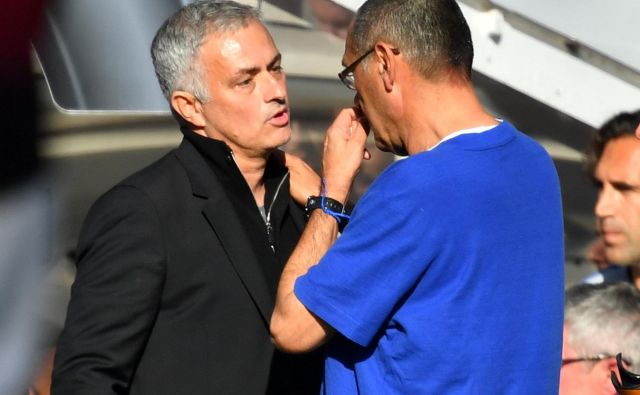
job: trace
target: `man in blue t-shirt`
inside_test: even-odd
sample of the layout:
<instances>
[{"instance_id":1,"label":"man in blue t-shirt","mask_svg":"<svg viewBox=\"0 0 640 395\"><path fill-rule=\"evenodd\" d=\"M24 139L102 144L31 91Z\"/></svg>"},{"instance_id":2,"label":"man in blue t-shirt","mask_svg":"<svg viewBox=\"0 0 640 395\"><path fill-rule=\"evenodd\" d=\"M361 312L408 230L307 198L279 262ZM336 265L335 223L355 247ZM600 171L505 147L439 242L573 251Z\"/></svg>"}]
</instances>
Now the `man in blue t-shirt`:
<instances>
[{"instance_id":1,"label":"man in blue t-shirt","mask_svg":"<svg viewBox=\"0 0 640 395\"><path fill-rule=\"evenodd\" d=\"M323 158L323 195L308 199L309 221L281 276L271 327L274 344L288 352L305 352L327 342L323 393L404 394L557 394L562 342L563 306L563 223L558 178L551 159L537 143L484 110L474 93L471 77L473 50L469 29L455 0L369 0L361 7L348 36L343 62L347 66L340 76L345 85L357 91L355 109L343 110L327 133ZM367 128L371 126L378 149L409 157L388 167L359 201L342 236L336 241L339 226L344 226L347 219L342 208L362 158L370 157L364 146Z\"/></svg>"}]
</instances>

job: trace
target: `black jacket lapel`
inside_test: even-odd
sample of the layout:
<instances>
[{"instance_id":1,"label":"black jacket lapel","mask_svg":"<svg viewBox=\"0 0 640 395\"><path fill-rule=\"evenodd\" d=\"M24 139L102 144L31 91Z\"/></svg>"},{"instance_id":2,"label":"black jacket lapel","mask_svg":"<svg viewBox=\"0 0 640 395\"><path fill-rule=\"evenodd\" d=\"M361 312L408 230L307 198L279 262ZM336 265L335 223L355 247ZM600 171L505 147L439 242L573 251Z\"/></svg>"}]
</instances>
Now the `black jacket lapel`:
<instances>
[{"instance_id":1,"label":"black jacket lapel","mask_svg":"<svg viewBox=\"0 0 640 395\"><path fill-rule=\"evenodd\" d=\"M209 167L201 155L190 142L184 140L176 151L176 155L186 170L191 183L193 193L196 198L206 199L203 203L203 214L220 242L239 277L258 308L265 322L268 323L274 307L274 300L262 271L259 259L252 250L250 242L230 201L224 192L223 186Z\"/></svg>"}]
</instances>

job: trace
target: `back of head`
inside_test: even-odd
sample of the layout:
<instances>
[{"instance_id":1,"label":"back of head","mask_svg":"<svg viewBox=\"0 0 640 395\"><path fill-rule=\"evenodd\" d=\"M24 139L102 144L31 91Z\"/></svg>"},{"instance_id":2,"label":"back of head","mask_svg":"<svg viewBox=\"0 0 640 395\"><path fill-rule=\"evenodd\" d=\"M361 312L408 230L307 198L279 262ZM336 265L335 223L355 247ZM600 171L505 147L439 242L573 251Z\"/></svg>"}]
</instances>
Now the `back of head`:
<instances>
[{"instance_id":1,"label":"back of head","mask_svg":"<svg viewBox=\"0 0 640 395\"><path fill-rule=\"evenodd\" d=\"M205 0L192 3L180 9L164 23L154 37L151 48L151 54L157 78L165 97L169 100L173 91L180 90L189 92L202 101L207 101L209 96L199 58L200 48L207 36L211 34L231 32L247 26L251 22L259 19L258 11L254 8L231 1L223 1Z\"/></svg>"},{"instance_id":2,"label":"back of head","mask_svg":"<svg viewBox=\"0 0 640 395\"><path fill-rule=\"evenodd\" d=\"M633 112L622 112L607 121L597 130L592 139L590 151L588 152L586 165L588 174L593 175L596 166L608 142L617 138L629 135L631 136L635 135L635 131L640 123L640 110Z\"/></svg>"},{"instance_id":3,"label":"back of head","mask_svg":"<svg viewBox=\"0 0 640 395\"><path fill-rule=\"evenodd\" d=\"M451 70L467 80L471 80L471 70L473 58L473 47L470 30L458 5L455 0L368 0L358 11L350 37L351 48L356 55L364 53L373 47L378 40L387 42L400 50L414 69L428 79L436 78Z\"/></svg>"},{"instance_id":4,"label":"back of head","mask_svg":"<svg viewBox=\"0 0 640 395\"><path fill-rule=\"evenodd\" d=\"M610 285L599 285L583 284L572 287L566 292L565 309L565 322L568 328L568 335L567 342L579 355L588 356L603 354L614 356L618 353L622 352L625 359L632 363L632 368L640 367L640 292L627 282Z\"/></svg>"}]
</instances>

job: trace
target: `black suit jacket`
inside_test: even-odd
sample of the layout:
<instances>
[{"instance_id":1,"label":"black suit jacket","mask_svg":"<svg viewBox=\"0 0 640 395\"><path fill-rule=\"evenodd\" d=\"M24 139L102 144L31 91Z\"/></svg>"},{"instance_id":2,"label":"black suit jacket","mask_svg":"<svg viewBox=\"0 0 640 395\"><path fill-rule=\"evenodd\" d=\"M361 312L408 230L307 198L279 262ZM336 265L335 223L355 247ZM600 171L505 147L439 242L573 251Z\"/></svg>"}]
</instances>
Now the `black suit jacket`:
<instances>
[{"instance_id":1,"label":"black suit jacket","mask_svg":"<svg viewBox=\"0 0 640 395\"><path fill-rule=\"evenodd\" d=\"M181 146L147 168L123 181L105 194L92 207L83 227L78 248L77 277L72 289L65 327L59 339L54 369L52 389L54 395L146 394L150 395L213 394L317 393L320 361L317 355L299 360L277 353L270 341L268 323L273 309L276 285L263 260L250 245L250 241L225 190L200 152L188 141L184 140ZM300 234L304 225L301 209L285 194L289 203L285 215L291 216Z\"/></svg>"}]
</instances>

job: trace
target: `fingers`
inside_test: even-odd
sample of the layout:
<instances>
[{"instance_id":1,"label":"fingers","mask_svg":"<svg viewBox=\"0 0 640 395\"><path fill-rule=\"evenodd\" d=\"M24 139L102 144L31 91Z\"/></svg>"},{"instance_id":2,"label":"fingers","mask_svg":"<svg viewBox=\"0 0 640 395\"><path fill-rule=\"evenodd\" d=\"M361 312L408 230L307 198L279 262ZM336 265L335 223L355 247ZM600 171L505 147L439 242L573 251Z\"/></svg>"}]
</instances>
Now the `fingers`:
<instances>
[{"instance_id":1,"label":"fingers","mask_svg":"<svg viewBox=\"0 0 640 395\"><path fill-rule=\"evenodd\" d=\"M282 163L288 166L290 164L294 166L298 164L300 163L298 162L304 162L299 156L286 152L280 150L276 150L276 152L280 152L283 153L279 155L278 158L282 157L283 158L283 162Z\"/></svg>"},{"instance_id":2,"label":"fingers","mask_svg":"<svg viewBox=\"0 0 640 395\"><path fill-rule=\"evenodd\" d=\"M363 159L367 159L371 156L365 148L367 136L367 130L362 121L363 117L355 108L342 109L328 130L325 138L323 158L323 175L325 179L325 188L328 196L340 201L345 201L349 191Z\"/></svg>"},{"instance_id":3,"label":"fingers","mask_svg":"<svg viewBox=\"0 0 640 395\"><path fill-rule=\"evenodd\" d=\"M370 131L370 126L368 121L364 113L360 107L356 105L353 109L356 119L362 126L366 134L368 135Z\"/></svg>"},{"instance_id":4,"label":"fingers","mask_svg":"<svg viewBox=\"0 0 640 395\"><path fill-rule=\"evenodd\" d=\"M311 196L319 195L321 190L321 184L319 175L302 159L294 155L287 153L284 154L287 168L289 169L290 179L290 194L298 204L303 205L305 204L308 197Z\"/></svg>"}]
</instances>

